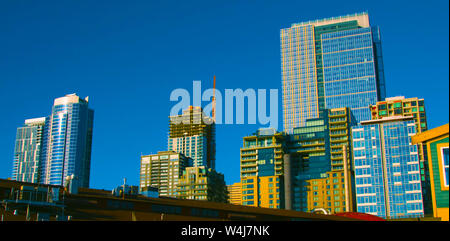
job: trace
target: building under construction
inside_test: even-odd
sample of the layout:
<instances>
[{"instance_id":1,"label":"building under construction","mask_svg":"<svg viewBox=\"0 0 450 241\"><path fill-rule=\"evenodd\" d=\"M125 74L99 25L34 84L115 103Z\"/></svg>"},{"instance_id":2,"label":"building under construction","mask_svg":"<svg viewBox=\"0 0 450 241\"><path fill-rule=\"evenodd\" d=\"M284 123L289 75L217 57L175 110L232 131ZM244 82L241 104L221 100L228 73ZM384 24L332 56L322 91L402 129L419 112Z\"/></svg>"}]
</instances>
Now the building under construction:
<instances>
[{"instance_id":1,"label":"building under construction","mask_svg":"<svg viewBox=\"0 0 450 241\"><path fill-rule=\"evenodd\" d=\"M190 107L183 111L183 114L169 117L169 127L168 150L181 153L188 157L192 158L195 166L205 166L209 168L215 169L215 124L212 118L205 115L202 108L190 106Z\"/></svg>"}]
</instances>

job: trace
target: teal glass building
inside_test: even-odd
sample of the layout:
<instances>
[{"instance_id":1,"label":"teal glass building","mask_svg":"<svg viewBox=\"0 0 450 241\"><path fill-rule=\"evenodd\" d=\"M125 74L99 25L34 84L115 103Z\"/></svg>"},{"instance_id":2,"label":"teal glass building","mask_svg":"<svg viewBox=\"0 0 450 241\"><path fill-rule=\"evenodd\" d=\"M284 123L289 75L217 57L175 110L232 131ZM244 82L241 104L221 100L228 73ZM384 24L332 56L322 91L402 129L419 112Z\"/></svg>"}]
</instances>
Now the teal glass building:
<instances>
[{"instance_id":1,"label":"teal glass building","mask_svg":"<svg viewBox=\"0 0 450 241\"><path fill-rule=\"evenodd\" d=\"M294 128L293 132L294 133L286 136L288 152L290 156L289 166L291 175L290 179L292 191L291 201L292 209L299 211L307 211L307 193L308 187L306 181L311 179L320 178L332 169L330 158L331 158L329 129L328 118L328 111L322 111L319 118L308 119L303 127Z\"/></svg>"},{"instance_id":2,"label":"teal glass building","mask_svg":"<svg viewBox=\"0 0 450 241\"><path fill-rule=\"evenodd\" d=\"M385 88L384 71L382 57L380 32L377 27L371 27L369 23L369 17L367 13L356 14L294 24L288 28L281 29L280 35L283 115L284 129L287 133L292 133L294 128L304 126L307 119L318 118L321 110L328 109L350 107L358 123L370 119L369 105L385 98Z\"/></svg>"},{"instance_id":3,"label":"teal glass building","mask_svg":"<svg viewBox=\"0 0 450 241\"><path fill-rule=\"evenodd\" d=\"M420 174L420 170L417 145L411 145L411 138L416 132L414 121L412 117L390 117L379 120L365 121L359 126L352 127L354 162L357 211L362 213L366 213L386 218L399 219L397 218L424 217L424 212Z\"/></svg>"}]
</instances>

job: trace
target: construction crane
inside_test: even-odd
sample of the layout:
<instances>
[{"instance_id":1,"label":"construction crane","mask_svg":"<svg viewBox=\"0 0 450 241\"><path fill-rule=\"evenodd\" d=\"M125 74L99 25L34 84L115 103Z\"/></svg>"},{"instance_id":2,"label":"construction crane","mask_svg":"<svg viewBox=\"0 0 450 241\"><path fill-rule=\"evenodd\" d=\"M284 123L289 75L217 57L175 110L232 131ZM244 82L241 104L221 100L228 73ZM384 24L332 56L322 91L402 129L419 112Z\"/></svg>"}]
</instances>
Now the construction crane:
<instances>
[{"instance_id":1,"label":"construction crane","mask_svg":"<svg viewBox=\"0 0 450 241\"><path fill-rule=\"evenodd\" d=\"M216 86L215 88L216 81L216 77L214 74L213 85L213 95L212 102L213 100L212 112L212 116L214 123L216 122L215 115L215 108L216 104L215 93Z\"/></svg>"}]
</instances>

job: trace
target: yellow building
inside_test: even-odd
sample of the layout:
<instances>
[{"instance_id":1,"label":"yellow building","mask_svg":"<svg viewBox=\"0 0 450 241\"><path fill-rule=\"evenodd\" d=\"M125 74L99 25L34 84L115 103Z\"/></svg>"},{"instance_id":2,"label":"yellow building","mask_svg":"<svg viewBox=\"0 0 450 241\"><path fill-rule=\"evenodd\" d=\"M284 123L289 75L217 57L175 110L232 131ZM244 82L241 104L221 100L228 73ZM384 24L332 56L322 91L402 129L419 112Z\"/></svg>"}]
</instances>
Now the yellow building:
<instances>
[{"instance_id":1,"label":"yellow building","mask_svg":"<svg viewBox=\"0 0 450 241\"><path fill-rule=\"evenodd\" d=\"M244 137L243 146L241 149L241 173L242 195L242 205L258 207L275 208L284 208L284 204L282 200L282 186L284 143L284 135L271 128L260 129L255 135Z\"/></svg>"},{"instance_id":2,"label":"yellow building","mask_svg":"<svg viewBox=\"0 0 450 241\"><path fill-rule=\"evenodd\" d=\"M242 185L242 204L246 206L260 207L269 208L283 208L284 204L282 202L282 177L278 176L264 176L260 177L256 176L254 177L247 177L241 179Z\"/></svg>"},{"instance_id":3,"label":"yellow building","mask_svg":"<svg viewBox=\"0 0 450 241\"><path fill-rule=\"evenodd\" d=\"M352 191L350 185L346 184L345 179L349 180L349 178L345 175L344 171L332 171L326 173L323 178L316 179L312 179L307 181L308 191L307 199L308 205L308 210L326 210L326 212L331 214L343 212L350 212L354 211L353 206L353 201L351 197L352 195L347 193Z\"/></svg>"},{"instance_id":4,"label":"yellow building","mask_svg":"<svg viewBox=\"0 0 450 241\"><path fill-rule=\"evenodd\" d=\"M431 188L431 196L433 212L433 216L439 218L443 221L449 221L449 124L447 124L442 126L423 132L412 137L412 144L420 144L425 146L428 151L427 156L428 166Z\"/></svg>"},{"instance_id":5,"label":"yellow building","mask_svg":"<svg viewBox=\"0 0 450 241\"><path fill-rule=\"evenodd\" d=\"M228 195L228 199L229 203L237 205L242 205L242 188L241 182L238 182L231 185L227 185Z\"/></svg>"},{"instance_id":6,"label":"yellow building","mask_svg":"<svg viewBox=\"0 0 450 241\"><path fill-rule=\"evenodd\" d=\"M187 167L183 172L183 174L180 178L177 191L177 198L182 199L197 200L201 200L217 202L227 202L228 196L223 174L219 173L214 170L210 168L209 169L203 166L198 167Z\"/></svg>"},{"instance_id":7,"label":"yellow building","mask_svg":"<svg viewBox=\"0 0 450 241\"><path fill-rule=\"evenodd\" d=\"M330 137L330 141L331 163L332 171L344 170L344 154L350 161L352 158L352 153L350 148L351 144L351 126L357 123L349 108L347 106L342 108L338 108L330 109L328 115L329 120L328 121ZM344 153L343 146L347 146L345 147L346 153Z\"/></svg>"}]
</instances>

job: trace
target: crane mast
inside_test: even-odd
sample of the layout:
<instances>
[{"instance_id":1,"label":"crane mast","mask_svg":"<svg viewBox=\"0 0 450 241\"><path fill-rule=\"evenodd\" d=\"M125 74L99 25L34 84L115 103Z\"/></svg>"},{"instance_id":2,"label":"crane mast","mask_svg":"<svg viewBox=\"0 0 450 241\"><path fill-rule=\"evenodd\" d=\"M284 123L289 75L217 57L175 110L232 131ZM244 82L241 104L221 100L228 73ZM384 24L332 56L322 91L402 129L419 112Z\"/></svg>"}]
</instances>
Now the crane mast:
<instances>
[{"instance_id":1,"label":"crane mast","mask_svg":"<svg viewBox=\"0 0 450 241\"><path fill-rule=\"evenodd\" d=\"M213 95L212 102L213 100L212 112L212 116L214 123L216 122L215 115L215 109L216 105L215 92L216 86L215 88L216 81L216 77L214 74L213 85Z\"/></svg>"}]
</instances>

